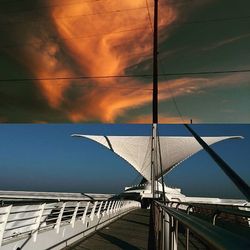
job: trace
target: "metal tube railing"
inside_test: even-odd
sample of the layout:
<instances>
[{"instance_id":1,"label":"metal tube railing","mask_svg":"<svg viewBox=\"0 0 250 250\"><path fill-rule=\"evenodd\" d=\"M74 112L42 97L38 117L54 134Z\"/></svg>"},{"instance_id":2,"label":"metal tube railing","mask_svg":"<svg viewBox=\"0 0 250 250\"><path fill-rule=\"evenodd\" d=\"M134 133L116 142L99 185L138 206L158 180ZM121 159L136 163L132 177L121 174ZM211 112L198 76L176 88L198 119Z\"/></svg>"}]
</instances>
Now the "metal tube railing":
<instances>
[{"instance_id":1,"label":"metal tube railing","mask_svg":"<svg viewBox=\"0 0 250 250\"><path fill-rule=\"evenodd\" d=\"M175 250L178 249L179 229L180 225L184 229L185 243L185 248L189 250L190 237L190 233L192 233L192 237L198 240L204 246L214 249L250 249L250 239L234 233L229 231L224 228L214 225L210 222L204 220L194 215L190 214L191 209L192 211L192 206L187 207L186 211L179 209L179 206L175 207L171 207L162 203L155 201L153 204L155 213L154 217L156 221L154 223L158 225L160 221L164 225L159 231L155 225L155 238L156 239L160 239L162 240L155 243L157 245L157 249ZM250 211L239 211L234 214L241 215L244 217L250 217ZM225 211L230 212L225 209Z\"/></svg>"},{"instance_id":2,"label":"metal tube railing","mask_svg":"<svg viewBox=\"0 0 250 250\"><path fill-rule=\"evenodd\" d=\"M6 244L10 241L17 240L25 236L30 235L36 242L39 232L45 230L54 229L58 235L62 226L71 225L72 230L73 230L77 221L81 221L82 224L89 223L94 220L96 220L92 223L98 223L103 216L106 216L106 220L108 220L117 214L139 207L140 203L135 201L117 201L119 200L96 201L92 204L92 200L90 201L60 202L56 203L44 203L35 205L11 206L0 207L0 249L2 244ZM98 227L98 224L94 225Z\"/></svg>"}]
</instances>

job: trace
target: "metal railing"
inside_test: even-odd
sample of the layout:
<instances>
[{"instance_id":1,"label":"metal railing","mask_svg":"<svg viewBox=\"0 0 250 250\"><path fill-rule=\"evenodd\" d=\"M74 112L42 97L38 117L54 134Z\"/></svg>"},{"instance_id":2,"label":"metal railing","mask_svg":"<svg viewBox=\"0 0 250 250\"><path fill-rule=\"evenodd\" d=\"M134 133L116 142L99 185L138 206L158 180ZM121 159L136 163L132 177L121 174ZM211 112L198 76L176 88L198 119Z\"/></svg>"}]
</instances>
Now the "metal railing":
<instances>
[{"instance_id":1,"label":"metal railing","mask_svg":"<svg viewBox=\"0 0 250 250\"><path fill-rule=\"evenodd\" d=\"M175 250L181 247L181 249L190 249L191 244L197 248L195 249L250 249L250 230L248 221L250 217L250 208L244 206L245 210L241 208L224 205L220 206L215 205L215 209L216 213L212 213L209 218L204 218L197 212L199 208L209 207L211 209L212 204L192 204L173 202L168 203L165 205L155 200L152 206L152 212L154 229L155 249L160 250L165 249L170 250L174 249ZM236 229L237 227L238 232L227 228L220 224L216 225L216 220L221 213L239 217L246 222L244 226L237 224ZM231 228L235 227L235 224L231 224Z\"/></svg>"},{"instance_id":2,"label":"metal railing","mask_svg":"<svg viewBox=\"0 0 250 250\"><path fill-rule=\"evenodd\" d=\"M67 239L84 232L96 230L116 218L131 210L139 207L141 204L135 201L121 200L94 201L90 200L88 201L76 201L45 203L32 205L14 206L12 205L0 207L0 249L11 249L14 241L15 245L15 249L21 249L25 246L25 249L31 249L36 246L34 249L47 249L34 244L38 241L39 235L47 235L45 238L51 241L50 246L61 244L61 242L67 241ZM53 243L53 234L55 234L54 241ZM60 241L56 240L61 237ZM58 235L62 235L59 238Z\"/></svg>"}]
</instances>

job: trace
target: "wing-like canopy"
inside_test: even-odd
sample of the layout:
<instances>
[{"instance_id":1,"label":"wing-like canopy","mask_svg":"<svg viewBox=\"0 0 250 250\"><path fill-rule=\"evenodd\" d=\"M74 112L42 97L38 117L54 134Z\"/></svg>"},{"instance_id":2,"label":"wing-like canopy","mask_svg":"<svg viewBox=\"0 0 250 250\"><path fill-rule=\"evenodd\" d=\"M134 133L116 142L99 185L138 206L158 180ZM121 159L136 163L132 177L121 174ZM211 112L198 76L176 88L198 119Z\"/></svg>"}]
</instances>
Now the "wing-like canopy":
<instances>
[{"instance_id":1,"label":"wing-like canopy","mask_svg":"<svg viewBox=\"0 0 250 250\"><path fill-rule=\"evenodd\" d=\"M144 177L148 180L152 179L151 178L151 136L104 136L86 135L76 134L72 136L87 138L101 144L115 153L125 160L130 164ZM191 137L184 137L160 136L160 145L162 161L163 174L165 174L183 161L188 158L202 149L202 148L195 138ZM225 140L230 139L238 139L243 138L238 136L229 136L227 137L221 136L219 137L202 137L203 140L209 145ZM158 167L158 171L156 171L156 178L160 178L160 167Z\"/></svg>"}]
</instances>

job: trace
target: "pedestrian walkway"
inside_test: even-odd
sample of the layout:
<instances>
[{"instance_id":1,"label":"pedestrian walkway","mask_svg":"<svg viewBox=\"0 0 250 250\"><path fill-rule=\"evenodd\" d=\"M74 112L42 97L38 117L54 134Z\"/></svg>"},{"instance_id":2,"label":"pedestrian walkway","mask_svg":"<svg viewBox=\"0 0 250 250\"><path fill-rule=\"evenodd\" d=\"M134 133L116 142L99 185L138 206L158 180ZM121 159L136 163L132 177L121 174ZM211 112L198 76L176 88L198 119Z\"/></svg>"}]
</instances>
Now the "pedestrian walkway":
<instances>
[{"instance_id":1,"label":"pedestrian walkway","mask_svg":"<svg viewBox=\"0 0 250 250\"><path fill-rule=\"evenodd\" d=\"M105 227L97 232L91 236L65 249L70 250L116 250L120 249L133 250L147 250L148 248L149 219L150 215L150 211L145 209L139 209L134 211L133 211L114 222Z\"/></svg>"}]
</instances>

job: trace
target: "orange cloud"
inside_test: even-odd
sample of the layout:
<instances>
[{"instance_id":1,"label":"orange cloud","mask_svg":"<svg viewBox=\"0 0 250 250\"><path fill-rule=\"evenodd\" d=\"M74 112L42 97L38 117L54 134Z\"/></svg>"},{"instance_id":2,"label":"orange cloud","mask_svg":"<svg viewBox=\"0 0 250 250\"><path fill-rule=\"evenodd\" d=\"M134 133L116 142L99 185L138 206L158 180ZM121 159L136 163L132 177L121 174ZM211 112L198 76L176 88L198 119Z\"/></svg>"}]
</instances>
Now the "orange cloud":
<instances>
[{"instance_id":1,"label":"orange cloud","mask_svg":"<svg viewBox=\"0 0 250 250\"><path fill-rule=\"evenodd\" d=\"M50 8L47 9L52 21L49 25L27 26L24 33L17 31L24 45L9 52L24 64L34 78L40 78L36 82L40 92L50 107L64 113L72 122L85 121L91 121L114 122L120 116L129 109L139 107L151 101L151 92L143 90L151 85L132 78L122 79L115 78L105 79L94 79L87 81L81 81L62 80L58 81L42 79L47 78L67 77L78 75L96 76L111 75L125 75L130 67L135 67L145 60L151 58L152 52L152 33L149 16L152 20L154 0L148 0L149 10L148 12L145 0L99 1L81 1L71 2L63 0L54 0ZM161 31L171 24L178 16L175 9L169 5L163 4L160 10L164 12L159 21ZM79 84L82 88L78 86L75 92L75 84Z\"/></svg>"},{"instance_id":2,"label":"orange cloud","mask_svg":"<svg viewBox=\"0 0 250 250\"><path fill-rule=\"evenodd\" d=\"M90 90L89 90L88 94L83 95L76 101L74 106L70 110L68 115L71 120L75 122L92 120L98 120L104 122L115 122L116 118L123 115L127 110L139 107L146 104L150 102L151 100L152 91L150 91L150 88L146 89L144 88L149 84L142 84L140 88L135 80L129 78L129 81L120 82L117 88L116 83L110 83L110 88L103 87L98 85ZM85 102L88 105L84 105Z\"/></svg>"},{"instance_id":3,"label":"orange cloud","mask_svg":"<svg viewBox=\"0 0 250 250\"><path fill-rule=\"evenodd\" d=\"M71 5L64 8L55 8L51 10L51 15L58 32L61 38L71 52L72 55L81 68L83 73L90 75L112 75L123 74L128 67L137 63L140 59L137 54L146 52L151 56L150 48L152 48L152 34L145 0L124 0L122 1L111 1L79 2L79 4ZM167 14L160 21L160 26L165 27L175 20L176 14L170 6L162 5ZM150 6L154 5L152 0L151 0ZM94 13L101 13L95 15Z\"/></svg>"},{"instance_id":4,"label":"orange cloud","mask_svg":"<svg viewBox=\"0 0 250 250\"><path fill-rule=\"evenodd\" d=\"M185 117L171 116L166 116L166 114L159 114L158 120L159 118L159 123L166 124L177 124L182 123L180 124L186 123L190 123L190 118ZM136 117L136 118L129 121L128 123L131 123L148 124L152 123L152 115L143 115ZM193 122L197 122L195 123L199 122L196 118L195 121L193 119Z\"/></svg>"},{"instance_id":5,"label":"orange cloud","mask_svg":"<svg viewBox=\"0 0 250 250\"><path fill-rule=\"evenodd\" d=\"M73 75L72 70L68 67L63 64L58 57L59 52L60 48L58 44L52 41L47 40L42 36L46 36L48 34L44 33L41 37L35 35L31 35L27 38L26 38L29 42L29 46L21 47L21 51L17 51L19 57L28 69L33 76L39 79L46 78L52 78L68 76ZM70 85L69 81L40 80L39 80L36 81L41 92L48 102L49 106L56 109L60 108L60 106L64 99L64 94L67 89Z\"/></svg>"},{"instance_id":6,"label":"orange cloud","mask_svg":"<svg viewBox=\"0 0 250 250\"><path fill-rule=\"evenodd\" d=\"M75 61L82 74L94 76L111 75L124 75L128 68L141 62L143 54L143 59L151 57L152 49L152 32L150 27L149 16L146 6L145 0L122 0L124 1L92 2L81 2L76 5L71 5L66 8L56 8L52 9L51 14L56 28L63 42L67 47ZM114 122L116 118L127 110L144 104L150 102L151 92L137 89L146 86L132 78L126 80L115 78L117 79L96 79L92 81L92 87L86 94L86 90L82 89L82 95L71 107L67 112L69 118L74 122L90 120L98 120L104 122ZM176 16L176 12L170 6L162 5L167 14L160 21L160 27L165 27L175 20ZM149 1L149 6L153 6L153 1ZM100 10L104 11L101 15ZM96 15L93 13L100 13Z\"/></svg>"},{"instance_id":7,"label":"orange cloud","mask_svg":"<svg viewBox=\"0 0 250 250\"><path fill-rule=\"evenodd\" d=\"M115 89L116 83L113 83L110 88L105 89L100 86L97 86L89 91L88 95L84 95L76 101L67 116L74 122L95 121L107 122L110 123L114 122L126 112L129 110L141 107L148 104L150 105L152 101L152 91L150 91L152 84L141 84L139 88L137 80L129 79L129 81L123 80L123 84L119 84ZM237 82L242 81L242 74L236 74L232 75L222 76L211 79L203 77L199 78L183 78L166 81L159 83L159 101L166 101L178 96L182 96L202 93L209 88L227 86L227 87L234 86ZM170 118L162 116L160 123L166 122L173 123L179 122L174 118L176 117ZM136 118L131 121L132 123L138 121L138 123L142 122L146 122L148 118L138 116L138 119ZM190 117L182 118L188 121ZM83 105L86 101L87 105ZM123 86L120 89L119 86Z\"/></svg>"},{"instance_id":8,"label":"orange cloud","mask_svg":"<svg viewBox=\"0 0 250 250\"><path fill-rule=\"evenodd\" d=\"M43 27L24 36L24 40L29 42L30 46L21 47L23 51L19 51L20 58L24 58L25 64L34 77L41 78L65 77L79 75L97 76L108 75L125 75L132 68L136 70L137 64L139 70L143 69L141 63L150 58L152 53L152 34L145 0L99 1L79 1L70 3L64 0L53 0L53 6L48 10L52 20L51 30L47 27ZM55 81L41 80L37 81L40 92L51 108L56 109L63 113L73 122L95 121L108 122L114 122L129 110L139 108L152 102L151 80L144 81L133 78L116 78L100 79L73 81L67 80ZM211 80L205 77L184 78L159 82L159 101L167 100L173 97L200 93L211 87L229 84L241 77L240 75L217 77ZM159 8L164 15L160 15L160 30L164 32L164 40L168 35L166 29L178 16L177 10L172 6L165 4ZM143 67L151 72L150 63L144 63ZM149 0L149 6L153 6L153 1ZM144 118L138 117L138 122ZM152 16L152 7L149 14Z\"/></svg>"}]
</instances>

